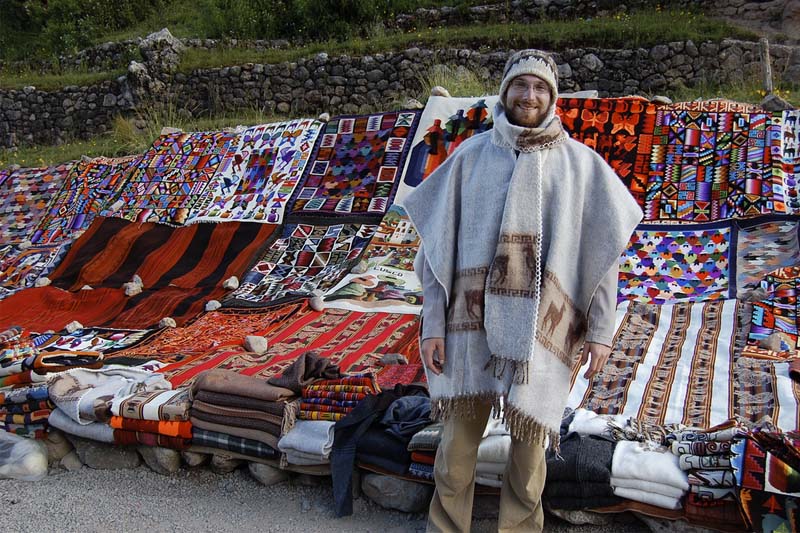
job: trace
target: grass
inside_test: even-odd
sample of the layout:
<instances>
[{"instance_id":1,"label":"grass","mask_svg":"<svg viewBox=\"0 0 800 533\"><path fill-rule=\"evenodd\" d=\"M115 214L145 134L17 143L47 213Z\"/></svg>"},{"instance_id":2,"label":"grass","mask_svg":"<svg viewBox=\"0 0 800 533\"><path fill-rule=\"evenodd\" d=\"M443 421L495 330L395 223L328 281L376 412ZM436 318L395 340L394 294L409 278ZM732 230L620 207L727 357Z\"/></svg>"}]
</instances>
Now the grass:
<instances>
[{"instance_id":1,"label":"grass","mask_svg":"<svg viewBox=\"0 0 800 533\"><path fill-rule=\"evenodd\" d=\"M124 69L95 72L76 70L68 70L62 73L42 74L30 71L17 73L0 72L0 89L21 89L26 86L34 86L40 90L57 90L70 85L87 86L108 80L114 79L127 73Z\"/></svg>"},{"instance_id":2,"label":"grass","mask_svg":"<svg viewBox=\"0 0 800 533\"><path fill-rule=\"evenodd\" d=\"M710 83L705 83L690 87L682 87L672 90L665 91L667 96L676 102L683 101L718 99L726 99L740 102L757 104L761 102L766 94L759 82L744 80L737 83L723 85ZM800 107L800 86L776 85L773 92L778 96L786 100L796 108Z\"/></svg>"},{"instance_id":3,"label":"grass","mask_svg":"<svg viewBox=\"0 0 800 533\"><path fill-rule=\"evenodd\" d=\"M210 68L248 63L260 63L271 64L311 57L323 51L331 55L345 54L360 55L399 50L418 45L434 48L466 47L483 50L501 47L515 48L536 47L554 50L570 47L627 48L647 47L666 42L692 40L697 43L705 41L719 41L725 38L756 39L756 34L704 16L674 11L638 12L630 14L569 21L547 20L529 24L484 24L419 30L414 32L383 34L370 39L353 39L342 42L333 41L316 43L294 48L264 50L242 49L188 50L181 60L180 71L187 72L201 68Z\"/></svg>"}]
</instances>

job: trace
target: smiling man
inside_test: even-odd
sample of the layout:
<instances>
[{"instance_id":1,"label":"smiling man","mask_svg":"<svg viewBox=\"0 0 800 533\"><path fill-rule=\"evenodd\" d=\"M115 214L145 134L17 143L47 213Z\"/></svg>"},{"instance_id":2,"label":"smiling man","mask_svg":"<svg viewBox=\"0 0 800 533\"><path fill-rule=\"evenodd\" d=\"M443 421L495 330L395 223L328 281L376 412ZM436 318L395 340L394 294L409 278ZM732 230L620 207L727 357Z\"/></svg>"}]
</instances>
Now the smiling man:
<instances>
[{"instance_id":1,"label":"smiling man","mask_svg":"<svg viewBox=\"0 0 800 533\"><path fill-rule=\"evenodd\" d=\"M490 413L504 418L513 440L501 490L499 531L541 531L544 522L541 498L545 477L545 444L557 449L560 419L568 396L571 372L575 365L591 361L585 375L590 378L602 368L610 354L616 298L617 260L643 213L627 190L600 155L568 137L555 113L558 90L557 66L548 54L534 49L514 53L505 66L498 103L493 111L494 129L468 139L403 202L423 242L414 266L423 283L422 357L428 378L433 415L445 422L434 470L436 489L429 513L428 531L470 531L477 450Z\"/></svg>"}]
</instances>

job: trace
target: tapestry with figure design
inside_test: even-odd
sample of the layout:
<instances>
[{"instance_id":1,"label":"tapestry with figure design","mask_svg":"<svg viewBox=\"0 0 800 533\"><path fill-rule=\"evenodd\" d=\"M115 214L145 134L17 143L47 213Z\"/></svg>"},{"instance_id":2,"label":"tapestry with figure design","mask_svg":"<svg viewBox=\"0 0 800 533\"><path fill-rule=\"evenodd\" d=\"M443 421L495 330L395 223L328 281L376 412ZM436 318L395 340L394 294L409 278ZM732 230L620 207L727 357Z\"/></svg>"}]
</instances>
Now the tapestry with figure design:
<instances>
[{"instance_id":1,"label":"tapestry with figure design","mask_svg":"<svg viewBox=\"0 0 800 533\"><path fill-rule=\"evenodd\" d=\"M214 368L221 368L264 379L279 374L306 351L313 351L337 364L343 373L360 373L378 370L381 358L388 353L402 354L412 363L419 363L418 339L419 332L417 316L402 314L376 313L361 313L335 309L317 312L306 306L266 334L270 348L267 353L260 355L246 351L242 346L225 346L198 356L188 358L160 370L174 387L187 386L202 372Z\"/></svg>"},{"instance_id":2,"label":"tapestry with figure design","mask_svg":"<svg viewBox=\"0 0 800 533\"><path fill-rule=\"evenodd\" d=\"M68 239L56 243L32 245L24 248L17 245L10 244L0 247L0 300L23 289L34 287L37 280L46 277L57 267L68 251L73 241Z\"/></svg>"},{"instance_id":3,"label":"tapestry with figure design","mask_svg":"<svg viewBox=\"0 0 800 533\"><path fill-rule=\"evenodd\" d=\"M292 221L307 221L309 216L366 216L379 219L384 215L393 201L405 162L418 122L420 112L409 110L358 116L342 116L331 119L323 128L300 183L290 201L289 215L293 215Z\"/></svg>"},{"instance_id":4,"label":"tapestry with figure design","mask_svg":"<svg viewBox=\"0 0 800 533\"><path fill-rule=\"evenodd\" d=\"M773 113L773 126L770 131L770 149L773 160L773 171L777 180L781 185L784 198L786 212L792 214L800 214L800 125L797 124L800 117L800 110L795 109Z\"/></svg>"},{"instance_id":5,"label":"tapestry with figure design","mask_svg":"<svg viewBox=\"0 0 800 533\"><path fill-rule=\"evenodd\" d=\"M106 217L117 217L136 222L157 222L175 225L181 225L185 223L189 213L197 201L204 196L208 185L220 164L223 155L228 151L237 135L227 132L177 132L159 136L131 171L128 179L116 198L110 200L101 214Z\"/></svg>"},{"instance_id":6,"label":"tapestry with figure design","mask_svg":"<svg viewBox=\"0 0 800 533\"><path fill-rule=\"evenodd\" d=\"M742 294L758 287L768 273L781 267L790 267L800 264L800 226L796 217L782 216L758 217L753 219L737 220L736 270L737 286L737 294Z\"/></svg>"},{"instance_id":7,"label":"tapestry with figure design","mask_svg":"<svg viewBox=\"0 0 800 533\"><path fill-rule=\"evenodd\" d=\"M767 364L741 354L747 335L747 307L736 299L718 301L656 305L624 301L617 309L612 352L605 366L589 380L582 377L589 364L573 369L573 383L567 406L575 408L582 407L601 414L621 415L656 424L678 423L705 428L711 427L733 418L754 422L768 416L782 429L798 428L800 389L789 376L787 363L783 368L771 361Z\"/></svg>"},{"instance_id":8,"label":"tapestry with figure design","mask_svg":"<svg viewBox=\"0 0 800 533\"><path fill-rule=\"evenodd\" d=\"M563 98L558 100L557 111L564 127L571 137L590 147L603 157L628 188L640 207L644 206L645 194L648 180L650 157L657 106L640 97L595 99Z\"/></svg>"},{"instance_id":9,"label":"tapestry with figure design","mask_svg":"<svg viewBox=\"0 0 800 533\"><path fill-rule=\"evenodd\" d=\"M628 245L620 257L619 267L618 302L628 299L649 303L668 303L678 301L697 301L730 298L735 297L735 261L731 261L731 257L735 257L735 234L729 221L721 221L716 223L683 225L639 225L633 233Z\"/></svg>"},{"instance_id":10,"label":"tapestry with figure design","mask_svg":"<svg viewBox=\"0 0 800 533\"><path fill-rule=\"evenodd\" d=\"M358 223L333 223L329 224L286 224L280 230L280 234L267 248L265 252L242 278L239 288L225 298L224 305L231 307L252 307L273 305L310 296L316 290L325 291L337 283L356 263L378 226Z\"/></svg>"},{"instance_id":11,"label":"tapestry with figure design","mask_svg":"<svg viewBox=\"0 0 800 533\"><path fill-rule=\"evenodd\" d=\"M33 234L36 226L47 211L53 196L61 189L74 163L65 163L57 166L34 168L21 168L17 170L8 172L0 182L0 244L18 243L28 240L33 241Z\"/></svg>"},{"instance_id":12,"label":"tapestry with figure design","mask_svg":"<svg viewBox=\"0 0 800 533\"><path fill-rule=\"evenodd\" d=\"M800 265L782 268L778 268L766 275L759 285L765 291L766 297L759 301L753 302L753 309L752 322L748 344L757 345L773 338L776 346L772 349L777 351L796 350L798 346L798 285L800 281Z\"/></svg>"},{"instance_id":13,"label":"tapestry with figure design","mask_svg":"<svg viewBox=\"0 0 800 533\"><path fill-rule=\"evenodd\" d=\"M298 119L255 126L245 129L238 134L237 140L225 154L204 196L196 205L190 214L186 223L232 221L246 221L279 224L283 221L285 208L300 179L311 154L316 139L323 124L313 119Z\"/></svg>"},{"instance_id":14,"label":"tapestry with figure design","mask_svg":"<svg viewBox=\"0 0 800 533\"><path fill-rule=\"evenodd\" d=\"M491 129L493 123L492 110L499 98L498 96L466 97L459 98L438 96L432 96L428 98L411 145L411 149L395 201L399 202L435 170L462 142L475 135Z\"/></svg>"},{"instance_id":15,"label":"tapestry with figure design","mask_svg":"<svg viewBox=\"0 0 800 533\"><path fill-rule=\"evenodd\" d=\"M672 220L704 222L725 218L746 217L783 211L782 185L773 173L771 152L768 148L768 131L772 115L763 109L746 112L700 111L684 110L667 107L658 110L654 129L645 207L645 220Z\"/></svg>"},{"instance_id":16,"label":"tapestry with figure design","mask_svg":"<svg viewBox=\"0 0 800 533\"><path fill-rule=\"evenodd\" d=\"M90 226L96 215L106 207L106 202L120 193L131 172L141 159L141 155L117 158L100 157L76 163L65 180L64 186L59 190L49 205L48 211L37 226L32 239L33 243L46 243L58 241L62 239L73 239Z\"/></svg>"},{"instance_id":17,"label":"tapestry with figure design","mask_svg":"<svg viewBox=\"0 0 800 533\"><path fill-rule=\"evenodd\" d=\"M394 204L384 217L363 254L358 273L352 272L325 293L326 308L333 308L360 311L375 311L420 314L422 305L422 289L421 284L414 271L413 263L419 248L419 236L403 208Z\"/></svg>"}]
</instances>

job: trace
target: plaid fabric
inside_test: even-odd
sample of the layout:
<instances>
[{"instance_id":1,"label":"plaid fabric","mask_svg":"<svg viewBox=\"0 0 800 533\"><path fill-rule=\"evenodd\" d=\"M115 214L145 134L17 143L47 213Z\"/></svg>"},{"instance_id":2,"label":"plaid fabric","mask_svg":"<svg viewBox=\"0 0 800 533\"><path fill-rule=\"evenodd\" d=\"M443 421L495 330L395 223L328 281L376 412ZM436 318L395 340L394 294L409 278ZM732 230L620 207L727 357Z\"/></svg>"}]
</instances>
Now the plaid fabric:
<instances>
[{"instance_id":1,"label":"plaid fabric","mask_svg":"<svg viewBox=\"0 0 800 533\"><path fill-rule=\"evenodd\" d=\"M192 441L195 445L221 449L259 458L278 458L278 452L273 448L261 442L216 432L193 427L192 430Z\"/></svg>"}]
</instances>

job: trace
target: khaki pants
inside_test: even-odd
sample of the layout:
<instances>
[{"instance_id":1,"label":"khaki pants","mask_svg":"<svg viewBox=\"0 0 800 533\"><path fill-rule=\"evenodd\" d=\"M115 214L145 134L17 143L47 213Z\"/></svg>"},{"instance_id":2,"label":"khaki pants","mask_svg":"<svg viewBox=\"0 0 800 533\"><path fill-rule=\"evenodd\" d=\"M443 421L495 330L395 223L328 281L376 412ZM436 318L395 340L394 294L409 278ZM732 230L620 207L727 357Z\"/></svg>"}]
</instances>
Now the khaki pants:
<instances>
[{"instance_id":1,"label":"khaki pants","mask_svg":"<svg viewBox=\"0 0 800 533\"><path fill-rule=\"evenodd\" d=\"M465 420L450 419L445 421L442 439L437 452L434 469L436 487L429 511L427 532L469 532L471 526L477 452L485 426L491 411L491 406L488 402L477 410L475 419ZM513 438L509 458L505 469L503 485L501 490L498 529L502 532L540 532L543 528L544 517L541 498L546 476L545 448L536 444L532 446Z\"/></svg>"}]
</instances>

